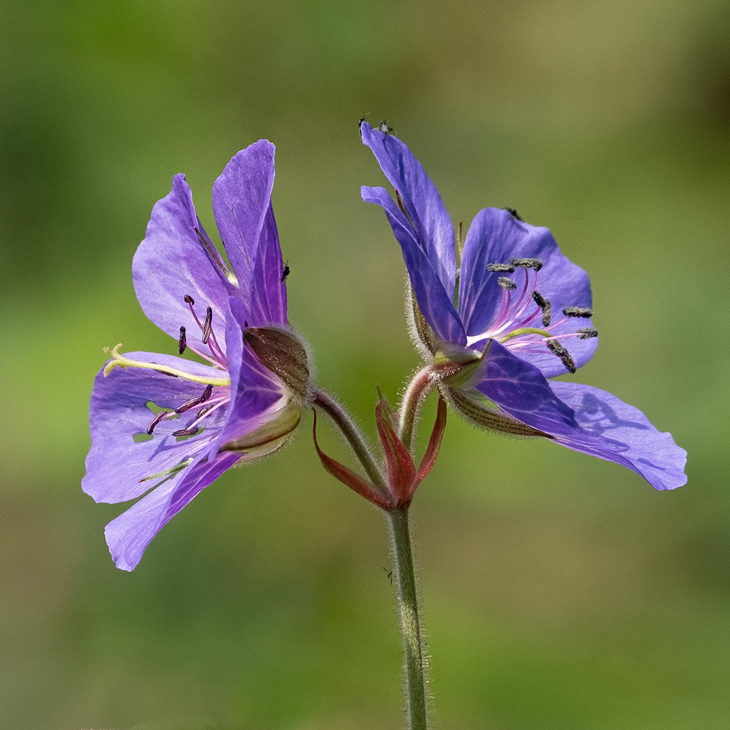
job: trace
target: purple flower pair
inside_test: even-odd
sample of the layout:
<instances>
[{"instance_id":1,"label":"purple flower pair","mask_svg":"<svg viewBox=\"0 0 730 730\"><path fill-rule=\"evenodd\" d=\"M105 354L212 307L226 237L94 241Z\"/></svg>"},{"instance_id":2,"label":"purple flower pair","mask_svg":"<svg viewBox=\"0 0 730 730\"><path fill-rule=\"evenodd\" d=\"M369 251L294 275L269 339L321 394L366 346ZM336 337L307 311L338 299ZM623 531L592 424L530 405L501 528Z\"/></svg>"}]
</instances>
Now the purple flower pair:
<instances>
[{"instance_id":1,"label":"purple flower pair","mask_svg":"<svg viewBox=\"0 0 730 730\"><path fill-rule=\"evenodd\" d=\"M229 263L225 261L199 222L184 175L175 176L171 192L154 206L145 237L134 256L133 275L136 294L146 316L175 339L178 356L137 352L121 354L119 344L94 382L90 420L92 443L82 488L98 502L139 501L106 526L106 539L117 567L132 571L155 535L177 513L230 466L270 454L290 439L317 389L310 383L306 352L287 322L286 278L271 201L274 178L274 146L263 139L233 157L213 186L213 211ZM658 432L640 411L596 387L548 379L577 369L588 361L598 345L592 322L590 282L586 273L562 255L549 230L524 223L514 211L486 208L476 215L462 246L437 190L409 149L386 128L375 130L363 121L360 134L395 189L395 202L383 188L362 187L363 200L382 206L401 247L411 282L414 338L427 363L426 371L451 406L476 425L513 433L547 438L575 450L622 464L644 476L656 490L672 489L685 483L685 453L668 434ZM406 506L437 457L445 422L443 403L426 453L418 465L402 442L395 413L388 413L381 399L376 417L385 462L369 471L388 486L383 490L317 450L327 470L386 511ZM203 362L181 357L188 351Z\"/></svg>"},{"instance_id":2,"label":"purple flower pair","mask_svg":"<svg viewBox=\"0 0 730 730\"><path fill-rule=\"evenodd\" d=\"M597 331L592 327L591 292L588 275L563 255L549 230L522 222L515 211L487 208L477 214L464 240L460 266L457 266L454 228L437 189L406 145L386 131L361 123L362 142L370 148L395 191L395 202L384 188L362 187L362 198L383 208L401 247L415 297L414 328L419 349L443 374L439 386L452 405L473 423L504 431L546 437L568 448L622 464L643 476L658 491L685 485L686 452L675 444L670 434L658 432L642 412L606 392L591 386L547 379L574 371L590 360L597 346Z\"/></svg>"}]
</instances>

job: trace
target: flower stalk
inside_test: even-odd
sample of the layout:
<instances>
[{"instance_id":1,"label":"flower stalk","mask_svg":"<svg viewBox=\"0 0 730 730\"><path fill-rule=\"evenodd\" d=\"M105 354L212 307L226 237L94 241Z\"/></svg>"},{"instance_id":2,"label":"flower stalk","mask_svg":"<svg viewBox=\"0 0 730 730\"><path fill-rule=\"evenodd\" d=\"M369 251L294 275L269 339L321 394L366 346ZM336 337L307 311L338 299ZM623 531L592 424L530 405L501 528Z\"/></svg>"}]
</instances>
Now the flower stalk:
<instances>
[{"instance_id":1,"label":"flower stalk","mask_svg":"<svg viewBox=\"0 0 730 730\"><path fill-rule=\"evenodd\" d=\"M387 491L386 481L373 455L369 446L357 428L352 418L342 406L324 391L318 388L313 393L312 406L326 414L331 420L352 449L358 461L362 466L371 482L381 490Z\"/></svg>"},{"instance_id":2,"label":"flower stalk","mask_svg":"<svg viewBox=\"0 0 730 730\"><path fill-rule=\"evenodd\" d=\"M350 446L372 484L322 452L317 443L315 422L315 447L327 471L384 510L387 520L395 566L396 592L400 629L404 650L405 695L409 730L427 730L426 661L409 526L409 506L416 487L435 462L445 424L445 404L441 399L437 419L425 456L417 470L411 458L410 452L420 409L425 397L433 385L432 368L425 367L415 375L402 399L400 412L397 416L400 434L407 433L407 442L398 437L388 422L393 415L382 395L376 412L379 431L388 466L387 479L375 460L367 443L347 411L322 390L315 389L312 406L328 415Z\"/></svg>"},{"instance_id":3,"label":"flower stalk","mask_svg":"<svg viewBox=\"0 0 730 730\"><path fill-rule=\"evenodd\" d=\"M427 365L416 373L409 384L402 398L399 410L399 435L402 442L408 451L413 453L415 434L419 418L421 407L428 393L434 385L432 366Z\"/></svg>"},{"instance_id":4,"label":"flower stalk","mask_svg":"<svg viewBox=\"0 0 730 730\"><path fill-rule=\"evenodd\" d=\"M409 511L407 506L386 512L394 559L400 629L404 647L405 659L405 687L409 730L427 730L426 673L426 660L420 614L409 527Z\"/></svg>"}]
</instances>

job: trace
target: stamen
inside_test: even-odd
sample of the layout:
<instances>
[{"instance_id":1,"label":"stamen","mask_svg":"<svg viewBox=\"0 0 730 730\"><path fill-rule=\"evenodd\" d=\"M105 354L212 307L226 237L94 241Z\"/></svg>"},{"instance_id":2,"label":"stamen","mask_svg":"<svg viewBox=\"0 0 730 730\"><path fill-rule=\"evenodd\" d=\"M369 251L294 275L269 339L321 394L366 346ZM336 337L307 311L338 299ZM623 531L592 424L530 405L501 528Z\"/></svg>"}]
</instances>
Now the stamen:
<instances>
[{"instance_id":1,"label":"stamen","mask_svg":"<svg viewBox=\"0 0 730 730\"><path fill-rule=\"evenodd\" d=\"M549 339L545 341L549 350L558 357L560 358L566 368L571 374L576 372L576 367L572 358L566 349L555 339Z\"/></svg>"},{"instance_id":2,"label":"stamen","mask_svg":"<svg viewBox=\"0 0 730 730\"><path fill-rule=\"evenodd\" d=\"M508 211L514 218L521 222L525 222L523 220L518 214L517 210L513 208L507 207L505 207L504 210Z\"/></svg>"},{"instance_id":3,"label":"stamen","mask_svg":"<svg viewBox=\"0 0 730 730\"><path fill-rule=\"evenodd\" d=\"M509 261L514 266L524 268L533 268L536 272L541 270L543 266L543 262L539 259L535 258L514 258Z\"/></svg>"},{"instance_id":4,"label":"stamen","mask_svg":"<svg viewBox=\"0 0 730 730\"><path fill-rule=\"evenodd\" d=\"M550 301L546 299L535 289L532 293L533 301L543 310L542 321L544 327L549 327L551 320L551 305Z\"/></svg>"},{"instance_id":5,"label":"stamen","mask_svg":"<svg viewBox=\"0 0 730 730\"><path fill-rule=\"evenodd\" d=\"M195 300L189 295L186 294L184 297L184 301L188 304L190 305L194 305L195 304Z\"/></svg>"},{"instance_id":6,"label":"stamen","mask_svg":"<svg viewBox=\"0 0 730 730\"><path fill-rule=\"evenodd\" d=\"M212 317L213 315L211 307L207 307L206 312L206 316L203 327L202 340L203 344L207 344L211 334L212 326Z\"/></svg>"},{"instance_id":7,"label":"stamen","mask_svg":"<svg viewBox=\"0 0 730 730\"><path fill-rule=\"evenodd\" d=\"M544 309L548 301L536 290L531 293L533 298L533 299L538 306L542 309Z\"/></svg>"},{"instance_id":8,"label":"stamen","mask_svg":"<svg viewBox=\"0 0 730 730\"><path fill-rule=\"evenodd\" d=\"M597 330L590 328L582 328L578 330L577 329L578 339L586 339L598 337L598 333Z\"/></svg>"},{"instance_id":9,"label":"stamen","mask_svg":"<svg viewBox=\"0 0 730 730\"><path fill-rule=\"evenodd\" d=\"M193 428L179 430L172 433L172 436L178 437L183 436L190 436L195 434L200 430L196 427L191 427Z\"/></svg>"},{"instance_id":10,"label":"stamen","mask_svg":"<svg viewBox=\"0 0 730 730\"><path fill-rule=\"evenodd\" d=\"M207 413L212 410L215 406L211 405L207 405L202 408L197 412L195 416L196 420L201 418Z\"/></svg>"},{"instance_id":11,"label":"stamen","mask_svg":"<svg viewBox=\"0 0 730 730\"><path fill-rule=\"evenodd\" d=\"M183 325L180 328L180 333L178 345L178 351L181 356L187 347L186 338L186 329Z\"/></svg>"},{"instance_id":12,"label":"stamen","mask_svg":"<svg viewBox=\"0 0 730 730\"><path fill-rule=\"evenodd\" d=\"M159 473L147 476L139 480L139 483L150 480L164 477L168 477L182 470L191 464L194 460L193 458L189 458L175 466Z\"/></svg>"},{"instance_id":13,"label":"stamen","mask_svg":"<svg viewBox=\"0 0 730 730\"><path fill-rule=\"evenodd\" d=\"M206 387L202 395L189 400L175 410L175 413L180 414L189 410L194 407L203 403L209 399L212 392L213 386L209 384Z\"/></svg>"},{"instance_id":14,"label":"stamen","mask_svg":"<svg viewBox=\"0 0 730 730\"><path fill-rule=\"evenodd\" d=\"M221 271L225 274L229 273L226 267L217 251L205 238L197 227L193 228L200 242L207 251Z\"/></svg>"},{"instance_id":15,"label":"stamen","mask_svg":"<svg viewBox=\"0 0 730 730\"><path fill-rule=\"evenodd\" d=\"M569 317L590 318L594 314L590 308L584 308L571 306L563 309L563 314Z\"/></svg>"},{"instance_id":16,"label":"stamen","mask_svg":"<svg viewBox=\"0 0 730 730\"><path fill-rule=\"evenodd\" d=\"M406 208L398 190L394 189L397 204L400 209L406 217L412 226L415 228L415 225L408 212Z\"/></svg>"},{"instance_id":17,"label":"stamen","mask_svg":"<svg viewBox=\"0 0 730 730\"><path fill-rule=\"evenodd\" d=\"M156 425L170 413L169 411L160 411L154 418L150 424L147 430L147 435L152 435Z\"/></svg>"},{"instance_id":18,"label":"stamen","mask_svg":"<svg viewBox=\"0 0 730 730\"><path fill-rule=\"evenodd\" d=\"M162 370L154 368L157 373L172 377L178 377L176 374ZM105 351L109 349L105 348ZM105 377L106 375L106 370L105 372Z\"/></svg>"},{"instance_id":19,"label":"stamen","mask_svg":"<svg viewBox=\"0 0 730 730\"><path fill-rule=\"evenodd\" d=\"M486 266L487 271L492 272L497 272L514 273L516 269L512 264L495 263L491 263Z\"/></svg>"},{"instance_id":20,"label":"stamen","mask_svg":"<svg viewBox=\"0 0 730 730\"><path fill-rule=\"evenodd\" d=\"M497 284L498 282L499 286L508 291L515 290L516 286L515 282L507 277L500 276L502 277L498 277Z\"/></svg>"}]
</instances>

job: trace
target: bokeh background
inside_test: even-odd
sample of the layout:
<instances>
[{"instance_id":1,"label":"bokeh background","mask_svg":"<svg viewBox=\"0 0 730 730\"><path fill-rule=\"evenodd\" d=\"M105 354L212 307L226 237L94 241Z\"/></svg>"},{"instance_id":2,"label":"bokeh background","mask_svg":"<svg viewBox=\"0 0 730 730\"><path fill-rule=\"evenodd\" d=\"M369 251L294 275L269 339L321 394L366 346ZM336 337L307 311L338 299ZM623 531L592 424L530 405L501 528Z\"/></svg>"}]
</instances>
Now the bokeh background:
<instances>
[{"instance_id":1,"label":"bokeh background","mask_svg":"<svg viewBox=\"0 0 730 730\"><path fill-rule=\"evenodd\" d=\"M275 458L225 475L164 529L131 575L113 568L102 529L123 507L96 504L79 489L88 445L87 408L93 376L104 362L103 345L171 352L175 345L144 318L133 295L130 265L153 204L168 192L173 173L186 172L201 216L212 234L211 185L233 153L259 138L269 137L278 147L274 202L289 276L290 317L313 345L319 381L348 403L371 434L376 383L393 399L417 362L401 315L404 266L382 211L360 202L359 185L384 183L373 157L359 142L356 121L388 119L434 178L455 220L469 221L483 206L514 206L528 222L550 226L566 254L591 273L601 347L575 378L613 392L643 410L690 452L688 486L674 493L656 493L633 472L543 442L511 440L479 432L451 416L439 462L419 492L413 511L430 650L434 730L671 730L727 728L730 716L730 495L727 480L729 377L730 7L724 0L333 1L5 0L0 7L0 244L2 436L0 443L0 727L52 729L376 730L402 727L400 659L384 521L377 511L323 472L312 449L308 415L293 446ZM331 453L345 455L331 430L321 440Z\"/></svg>"}]
</instances>

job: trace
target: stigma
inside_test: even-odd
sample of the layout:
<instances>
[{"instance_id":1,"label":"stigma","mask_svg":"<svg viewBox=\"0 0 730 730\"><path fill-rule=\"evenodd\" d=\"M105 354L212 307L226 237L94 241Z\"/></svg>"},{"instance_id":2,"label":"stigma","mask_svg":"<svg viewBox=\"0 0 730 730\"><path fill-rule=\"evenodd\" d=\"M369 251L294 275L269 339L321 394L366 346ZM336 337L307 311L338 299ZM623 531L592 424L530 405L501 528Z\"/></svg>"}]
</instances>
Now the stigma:
<instances>
[{"instance_id":1,"label":"stigma","mask_svg":"<svg viewBox=\"0 0 730 730\"><path fill-rule=\"evenodd\" d=\"M530 354L549 353L560 360L568 372L572 373L576 371L575 361L570 353L570 342L598 337L598 332L591 327L577 327L581 320L589 319L594 314L589 307L569 306L562 309L562 317L554 316L550 300L541 293L538 287L539 273L543 268L543 261L537 258L513 258L506 262L494 262L486 265L487 271L496 275L488 280L501 289L496 314L486 330L481 333L467 337L467 345L482 348L485 339L495 339L516 354Z\"/></svg>"}]
</instances>

